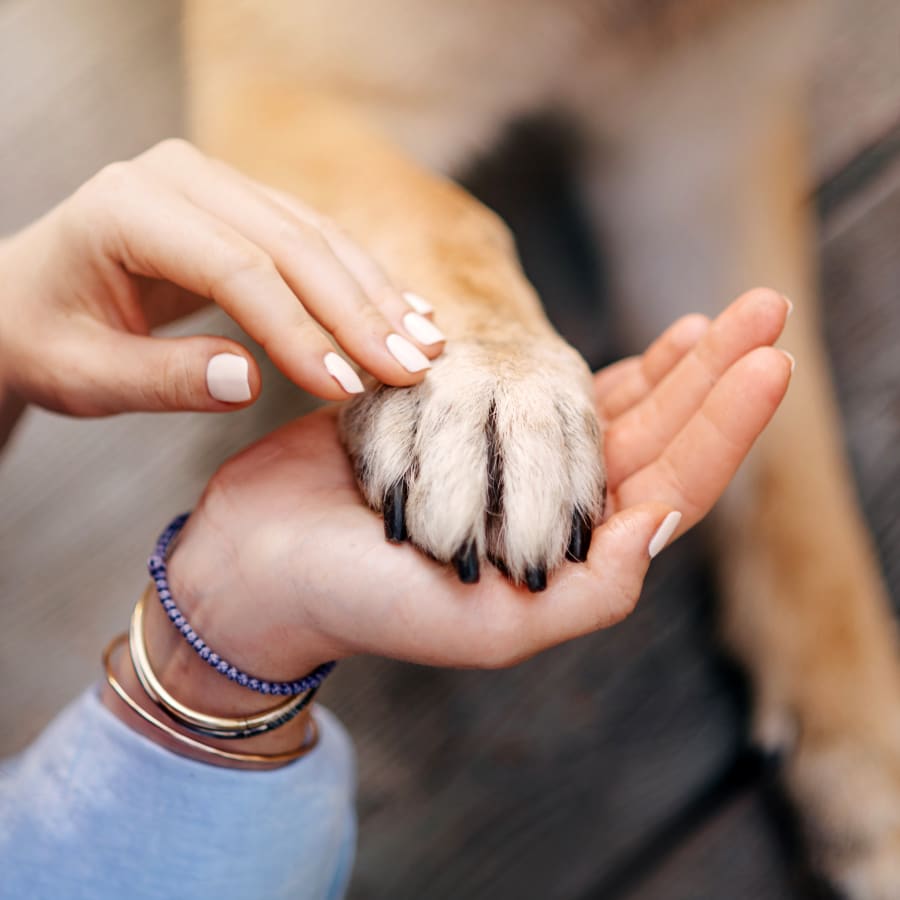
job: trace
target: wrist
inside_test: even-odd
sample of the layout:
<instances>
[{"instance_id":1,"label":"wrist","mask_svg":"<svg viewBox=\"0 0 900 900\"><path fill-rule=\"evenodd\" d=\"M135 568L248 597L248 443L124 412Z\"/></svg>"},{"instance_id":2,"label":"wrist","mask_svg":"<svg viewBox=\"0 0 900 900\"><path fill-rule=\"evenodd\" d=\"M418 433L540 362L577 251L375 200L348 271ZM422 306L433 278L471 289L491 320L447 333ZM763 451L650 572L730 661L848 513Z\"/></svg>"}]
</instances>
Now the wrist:
<instances>
[{"instance_id":1,"label":"wrist","mask_svg":"<svg viewBox=\"0 0 900 900\"><path fill-rule=\"evenodd\" d=\"M149 723L117 696L108 682L104 689L103 702L129 727L172 752L203 762L229 768L268 769L284 764L283 760L260 760L251 762L217 757L201 748L206 747L243 755L273 756L285 755L295 759L296 749L310 742L310 709L303 710L290 721L272 731L248 738L228 739L198 734L167 716L143 689L129 652L126 648L111 660L112 673L130 699L158 722L163 721L168 729L189 739L187 743ZM207 714L232 718L241 718L264 711L277 703L258 696L242 696L251 693L222 677L199 659L183 656L176 644L170 644L168 631L181 638L152 596L144 607L144 629L146 649L159 682L187 706ZM151 639L157 646L151 649Z\"/></svg>"},{"instance_id":2,"label":"wrist","mask_svg":"<svg viewBox=\"0 0 900 900\"><path fill-rule=\"evenodd\" d=\"M233 719L242 719L269 711L280 704L277 695L269 698L229 680L202 658L184 638L180 630L174 627L151 585L142 603L143 626L134 625L143 636L144 652L150 668L163 689L183 705L205 715ZM128 696L155 719L166 721L166 726L195 742L224 751L267 756L290 755L307 742L310 731L309 709L303 710L293 719L266 733L246 738L218 738L207 735L198 735L189 728L172 719L158 706L151 689L142 686L130 652L118 653L112 660L112 672ZM181 755L222 766L241 768L274 768L284 761L246 763L213 757L207 752L189 745L146 721L107 685L104 694L104 703L127 725L157 743ZM180 612L191 622L203 621L196 593L183 591L177 594ZM208 646L222 649L229 645L217 637ZM210 627L203 633L218 635L220 629ZM265 674L267 670L256 667L251 672ZM228 659L240 659L229 652Z\"/></svg>"},{"instance_id":3,"label":"wrist","mask_svg":"<svg viewBox=\"0 0 900 900\"><path fill-rule=\"evenodd\" d=\"M165 732L169 725L156 727L141 720L139 712L127 707L132 700L145 712L170 718L156 705L166 696L202 717L242 719L272 712L279 706L280 693L261 693L246 687L248 681L291 682L310 673L331 657L322 652L326 645L303 627L289 626L283 615L296 605L271 607L271 597L246 596L245 579L240 574L240 559L249 553L238 554L219 530L209 525L200 511L184 525L184 519L175 520L160 538L154 557L169 560L152 564L155 579L168 590L158 595L152 584L141 603L142 617L134 619L133 646L138 656L133 664L130 653L119 653L112 661L112 676L123 685L127 698L107 689L104 700L127 724L170 749L194 757L196 749ZM203 737L202 744L242 754L285 755L303 746L309 716L302 715L258 736L234 738ZM239 671L243 685L221 673L228 666ZM282 584L271 586L272 597L285 599ZM197 740L186 724L177 726L178 734ZM145 690L135 668L138 658L145 682ZM169 616L177 616L178 627L174 627Z\"/></svg>"},{"instance_id":4,"label":"wrist","mask_svg":"<svg viewBox=\"0 0 900 900\"><path fill-rule=\"evenodd\" d=\"M283 584L262 586L257 574L245 574L241 567L242 559L254 558L253 548L230 546L219 530L210 525L201 512L192 514L173 546L167 566L170 592L179 609L208 646L239 669L271 682L292 680L311 672L323 663L336 658L333 648L291 614L303 605L299 601L288 603ZM166 627L159 630L166 635L166 651L172 653L173 661L190 659L208 669L207 675L223 682L232 693L258 701L259 695L227 680L198 658L196 653L166 618L159 603L154 602L155 612Z\"/></svg>"}]
</instances>

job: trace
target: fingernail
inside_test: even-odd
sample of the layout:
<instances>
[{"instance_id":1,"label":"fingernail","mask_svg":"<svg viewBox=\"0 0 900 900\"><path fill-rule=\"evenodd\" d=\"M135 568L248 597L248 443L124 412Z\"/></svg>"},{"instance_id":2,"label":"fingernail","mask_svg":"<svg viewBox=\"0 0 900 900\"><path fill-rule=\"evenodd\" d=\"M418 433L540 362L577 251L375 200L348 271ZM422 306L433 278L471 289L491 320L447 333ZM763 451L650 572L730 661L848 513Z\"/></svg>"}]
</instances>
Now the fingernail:
<instances>
[{"instance_id":1,"label":"fingernail","mask_svg":"<svg viewBox=\"0 0 900 900\"><path fill-rule=\"evenodd\" d=\"M354 369L342 358L336 352L330 352L324 356L324 365L329 373L347 393L356 394L364 392L364 386Z\"/></svg>"},{"instance_id":2,"label":"fingernail","mask_svg":"<svg viewBox=\"0 0 900 900\"><path fill-rule=\"evenodd\" d=\"M787 351L781 350L784 356L789 360L791 373L793 373L796 366L796 361L793 355Z\"/></svg>"},{"instance_id":3,"label":"fingernail","mask_svg":"<svg viewBox=\"0 0 900 900\"><path fill-rule=\"evenodd\" d=\"M666 516L653 536L648 546L648 552L651 559L657 556L668 543L680 523L682 515L679 511L672 511Z\"/></svg>"},{"instance_id":4,"label":"fingernail","mask_svg":"<svg viewBox=\"0 0 900 900\"><path fill-rule=\"evenodd\" d=\"M404 292L403 295L404 300L418 313L426 315L433 312L433 306L417 294L410 292Z\"/></svg>"},{"instance_id":5,"label":"fingernail","mask_svg":"<svg viewBox=\"0 0 900 900\"><path fill-rule=\"evenodd\" d=\"M403 322L407 332L422 344L429 345L447 340L442 331L430 321L417 313L412 312L407 314L403 318Z\"/></svg>"},{"instance_id":6,"label":"fingernail","mask_svg":"<svg viewBox=\"0 0 900 900\"><path fill-rule=\"evenodd\" d=\"M387 349L401 365L411 373L422 371L431 367L429 360L410 342L396 333L388 334L386 341Z\"/></svg>"},{"instance_id":7,"label":"fingernail","mask_svg":"<svg viewBox=\"0 0 900 900\"><path fill-rule=\"evenodd\" d=\"M209 393L213 398L222 402L233 403L240 403L251 399L251 392L248 374L249 369L247 359L242 356L230 353L222 353L214 356L209 360L206 372L206 380Z\"/></svg>"},{"instance_id":8,"label":"fingernail","mask_svg":"<svg viewBox=\"0 0 900 900\"><path fill-rule=\"evenodd\" d=\"M790 317L794 309L794 305L792 301L786 296L782 295L784 300L787 305L787 317Z\"/></svg>"}]
</instances>

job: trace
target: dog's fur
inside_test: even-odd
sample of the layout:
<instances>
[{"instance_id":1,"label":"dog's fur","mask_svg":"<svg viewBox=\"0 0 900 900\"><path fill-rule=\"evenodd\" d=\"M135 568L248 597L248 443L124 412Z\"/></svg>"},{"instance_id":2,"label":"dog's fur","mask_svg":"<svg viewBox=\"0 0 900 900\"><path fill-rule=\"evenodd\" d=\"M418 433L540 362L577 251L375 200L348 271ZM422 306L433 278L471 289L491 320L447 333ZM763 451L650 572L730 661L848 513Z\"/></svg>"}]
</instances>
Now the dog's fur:
<instances>
[{"instance_id":1,"label":"dog's fur","mask_svg":"<svg viewBox=\"0 0 900 900\"><path fill-rule=\"evenodd\" d=\"M766 747L788 751L787 782L810 828L821 865L856 898L900 897L900 686L890 613L850 486L818 328L804 133L804 81L817 19L827 4L811 0L480 0L438 4L409 0L251 0L189 0L186 37L194 138L207 150L299 196L338 220L380 260L396 282L432 300L451 343L420 390L369 393L347 418L347 440L361 468L367 498L378 508L387 490L409 472L408 523L413 540L443 560L468 543L506 566L514 579L557 562L565 550L573 509L597 514L602 484L586 369L552 331L519 267L507 230L495 216L436 171L451 172L492 143L512 119L551 107L578 125L586 151L580 181L610 258L619 327L638 347L677 315L698 308L709 313L753 283L772 284L796 302L785 340L800 361L787 399L722 512L724 616L728 638L753 678L756 700L755 735ZM502 507L488 515L486 432L503 459Z\"/></svg>"}]
</instances>

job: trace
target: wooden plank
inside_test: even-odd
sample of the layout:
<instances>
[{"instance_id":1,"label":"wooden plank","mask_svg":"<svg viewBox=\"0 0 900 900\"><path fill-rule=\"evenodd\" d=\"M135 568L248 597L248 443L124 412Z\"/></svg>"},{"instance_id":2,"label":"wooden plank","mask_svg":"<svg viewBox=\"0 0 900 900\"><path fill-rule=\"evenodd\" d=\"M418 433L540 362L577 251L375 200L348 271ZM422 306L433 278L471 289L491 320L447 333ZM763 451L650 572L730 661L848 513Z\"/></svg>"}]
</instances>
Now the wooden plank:
<instances>
[{"instance_id":1,"label":"wooden plank","mask_svg":"<svg viewBox=\"0 0 900 900\"><path fill-rule=\"evenodd\" d=\"M751 791L741 795L718 815L686 836L684 842L676 853L648 871L648 879L636 891L628 894L628 900L720 900L725 897L735 900L813 900L808 892L799 893L786 877L773 881L770 870L760 863L766 860L778 860L782 868L781 849L772 830L770 814L761 791ZM595 900L607 900L607 895L597 894Z\"/></svg>"},{"instance_id":2,"label":"wooden plank","mask_svg":"<svg viewBox=\"0 0 900 900\"><path fill-rule=\"evenodd\" d=\"M900 355L900 251L895 237L900 233L900 159L883 176L842 208L823 228L824 325L845 426L844 432L862 506L868 520L895 608L900 608L900 460Z\"/></svg>"}]
</instances>

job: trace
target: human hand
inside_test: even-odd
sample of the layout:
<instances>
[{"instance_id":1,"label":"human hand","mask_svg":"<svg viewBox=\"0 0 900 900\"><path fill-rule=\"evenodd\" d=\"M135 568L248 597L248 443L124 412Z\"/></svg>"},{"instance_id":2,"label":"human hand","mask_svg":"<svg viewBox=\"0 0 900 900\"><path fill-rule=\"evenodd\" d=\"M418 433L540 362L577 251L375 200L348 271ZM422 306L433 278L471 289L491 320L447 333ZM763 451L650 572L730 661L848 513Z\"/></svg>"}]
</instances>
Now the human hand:
<instances>
[{"instance_id":1,"label":"human hand","mask_svg":"<svg viewBox=\"0 0 900 900\"><path fill-rule=\"evenodd\" d=\"M363 388L352 369L336 353L326 331L356 363L384 383L401 386L422 380L430 358L441 351L443 337L429 320L417 314L363 251L330 222L297 201L266 188L181 141L165 141L130 162L111 164L38 222L0 244L0 391L60 412L89 417L133 410L186 410L223 411L244 406L260 394L260 373L250 354L236 342L215 335L168 339L149 337L151 329L215 301L263 347L274 362L293 382L321 397L338 401Z\"/></svg>"},{"instance_id":2,"label":"human hand","mask_svg":"<svg viewBox=\"0 0 900 900\"><path fill-rule=\"evenodd\" d=\"M793 361L771 346L783 328L789 307L780 295L761 289L742 296L710 325L702 316L689 316L674 325L640 357L619 363L596 375L598 410L606 425L605 449L609 483L609 517L595 532L586 564L564 564L539 597L511 584L497 570L484 571L478 585L460 585L452 570L428 560L411 546L386 544L380 519L362 501L337 435L334 410L325 410L285 426L226 463L214 477L187 525L169 566L174 595L203 639L239 667L269 679L293 679L325 660L364 652L427 664L460 667L492 667L512 664L552 645L621 621L637 603L651 555L665 536L652 539L673 510L683 514L673 537L695 525L713 505L779 404L788 385ZM171 653L192 654L162 617L161 633L172 634ZM242 691L220 678L224 690Z\"/></svg>"}]
</instances>

